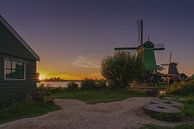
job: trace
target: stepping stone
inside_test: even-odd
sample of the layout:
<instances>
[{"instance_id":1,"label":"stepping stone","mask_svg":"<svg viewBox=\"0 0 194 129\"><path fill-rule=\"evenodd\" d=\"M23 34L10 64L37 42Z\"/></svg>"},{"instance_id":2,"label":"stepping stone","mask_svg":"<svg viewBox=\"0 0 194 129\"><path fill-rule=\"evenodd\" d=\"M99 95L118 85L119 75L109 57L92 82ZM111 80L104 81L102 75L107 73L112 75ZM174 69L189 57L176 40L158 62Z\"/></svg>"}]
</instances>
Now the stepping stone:
<instances>
[{"instance_id":1,"label":"stepping stone","mask_svg":"<svg viewBox=\"0 0 194 129\"><path fill-rule=\"evenodd\" d=\"M165 104L170 106L177 107L179 108L183 106L183 104L182 103L170 100L160 99L154 99L156 100L152 100L151 103L152 104Z\"/></svg>"},{"instance_id":2,"label":"stepping stone","mask_svg":"<svg viewBox=\"0 0 194 129\"><path fill-rule=\"evenodd\" d=\"M185 102L189 100L183 98L177 97L165 97L161 99L166 100L179 102Z\"/></svg>"},{"instance_id":3,"label":"stepping stone","mask_svg":"<svg viewBox=\"0 0 194 129\"><path fill-rule=\"evenodd\" d=\"M173 106L166 104L162 103L159 103L155 104L149 104L145 106L144 107L145 110L149 112L165 113L171 113L169 114L174 113L178 113L182 111L178 108L177 107L173 107Z\"/></svg>"}]
</instances>

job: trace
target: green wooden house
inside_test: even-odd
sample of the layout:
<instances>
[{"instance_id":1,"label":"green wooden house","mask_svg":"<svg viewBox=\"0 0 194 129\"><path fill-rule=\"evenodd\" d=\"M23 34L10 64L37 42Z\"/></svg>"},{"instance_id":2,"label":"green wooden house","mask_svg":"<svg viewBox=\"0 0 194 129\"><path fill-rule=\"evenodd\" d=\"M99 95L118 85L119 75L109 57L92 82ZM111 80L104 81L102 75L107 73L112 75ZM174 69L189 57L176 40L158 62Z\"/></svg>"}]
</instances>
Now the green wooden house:
<instances>
[{"instance_id":1,"label":"green wooden house","mask_svg":"<svg viewBox=\"0 0 194 129\"><path fill-rule=\"evenodd\" d=\"M0 14L0 105L5 103L8 102L24 98L27 95L33 92L36 88L36 61L39 61L40 59L39 57L31 48L19 35L8 23Z\"/></svg>"}]
</instances>

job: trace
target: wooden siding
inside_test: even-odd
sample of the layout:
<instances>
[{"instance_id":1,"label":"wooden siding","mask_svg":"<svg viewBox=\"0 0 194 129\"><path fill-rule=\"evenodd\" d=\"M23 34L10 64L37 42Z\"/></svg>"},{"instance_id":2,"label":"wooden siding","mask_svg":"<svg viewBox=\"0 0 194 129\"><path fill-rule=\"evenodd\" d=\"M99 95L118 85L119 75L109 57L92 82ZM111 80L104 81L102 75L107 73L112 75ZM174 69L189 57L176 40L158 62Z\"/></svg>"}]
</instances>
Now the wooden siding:
<instances>
[{"instance_id":1,"label":"wooden siding","mask_svg":"<svg viewBox=\"0 0 194 129\"><path fill-rule=\"evenodd\" d=\"M3 54L0 53L0 105L4 103L16 100L23 98L27 95L35 91L36 87L36 61L34 61L17 57L10 56ZM26 80L4 80L4 59L7 58L15 60L20 60L26 62Z\"/></svg>"},{"instance_id":2,"label":"wooden siding","mask_svg":"<svg viewBox=\"0 0 194 129\"><path fill-rule=\"evenodd\" d=\"M0 49L0 53L3 53L8 55L15 56L28 59L32 60L36 60L36 59L20 42L14 35L10 32L9 31L4 25L0 23L0 45L1 45Z\"/></svg>"}]
</instances>

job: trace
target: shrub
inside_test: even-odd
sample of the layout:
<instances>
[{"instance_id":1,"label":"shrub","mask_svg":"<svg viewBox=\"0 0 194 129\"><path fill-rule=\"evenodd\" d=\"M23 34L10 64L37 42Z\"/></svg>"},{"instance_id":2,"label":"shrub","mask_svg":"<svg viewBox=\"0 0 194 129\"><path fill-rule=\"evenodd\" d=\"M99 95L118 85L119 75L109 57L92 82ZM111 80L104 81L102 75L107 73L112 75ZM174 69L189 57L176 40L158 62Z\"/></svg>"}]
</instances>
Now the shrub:
<instances>
[{"instance_id":1,"label":"shrub","mask_svg":"<svg viewBox=\"0 0 194 129\"><path fill-rule=\"evenodd\" d=\"M130 85L128 84L134 80L140 80L142 76L144 66L142 61L141 58L135 57L137 56L132 55L128 52L116 52L113 56L109 56L102 61L102 67L101 72L104 77L111 83L111 86L119 88L128 88L126 87Z\"/></svg>"},{"instance_id":2,"label":"shrub","mask_svg":"<svg viewBox=\"0 0 194 129\"><path fill-rule=\"evenodd\" d=\"M11 121L23 118L32 117L48 113L49 112L61 109L61 108L53 103L52 103L48 101L44 101L38 102L40 101L26 100L21 100L18 102L12 102L12 103L7 105L4 107L0 107L0 124Z\"/></svg>"},{"instance_id":3,"label":"shrub","mask_svg":"<svg viewBox=\"0 0 194 129\"><path fill-rule=\"evenodd\" d=\"M107 81L103 80L99 80L96 82L96 86L98 89L102 89L107 87Z\"/></svg>"},{"instance_id":4,"label":"shrub","mask_svg":"<svg viewBox=\"0 0 194 129\"><path fill-rule=\"evenodd\" d=\"M50 87L45 87L43 84L37 88L37 91L41 92L46 96L50 95L52 92L52 88Z\"/></svg>"},{"instance_id":5,"label":"shrub","mask_svg":"<svg viewBox=\"0 0 194 129\"><path fill-rule=\"evenodd\" d=\"M67 89L70 90L77 90L78 88L78 84L73 81L69 82L68 81L67 87L68 85Z\"/></svg>"},{"instance_id":6,"label":"shrub","mask_svg":"<svg viewBox=\"0 0 194 129\"><path fill-rule=\"evenodd\" d=\"M86 79L81 81L81 88L82 90L87 89L97 89L97 85L95 80L90 79L86 78Z\"/></svg>"},{"instance_id":7,"label":"shrub","mask_svg":"<svg viewBox=\"0 0 194 129\"><path fill-rule=\"evenodd\" d=\"M51 88L51 93L59 93L64 91L65 90L67 89L63 87L53 87L55 88Z\"/></svg>"},{"instance_id":8,"label":"shrub","mask_svg":"<svg viewBox=\"0 0 194 129\"><path fill-rule=\"evenodd\" d=\"M45 94L43 92L37 91L33 93L32 96L32 100L37 101L44 101L45 99L44 100Z\"/></svg>"},{"instance_id":9,"label":"shrub","mask_svg":"<svg viewBox=\"0 0 194 129\"><path fill-rule=\"evenodd\" d=\"M65 90L67 89L63 87L46 87L43 85L39 87L38 86L37 91L40 92L46 96L48 96L52 94L53 93L59 93L64 91Z\"/></svg>"},{"instance_id":10,"label":"shrub","mask_svg":"<svg viewBox=\"0 0 194 129\"><path fill-rule=\"evenodd\" d=\"M166 91L167 94L180 95L194 95L194 81L190 81L188 82L183 82L174 84L169 86Z\"/></svg>"}]
</instances>

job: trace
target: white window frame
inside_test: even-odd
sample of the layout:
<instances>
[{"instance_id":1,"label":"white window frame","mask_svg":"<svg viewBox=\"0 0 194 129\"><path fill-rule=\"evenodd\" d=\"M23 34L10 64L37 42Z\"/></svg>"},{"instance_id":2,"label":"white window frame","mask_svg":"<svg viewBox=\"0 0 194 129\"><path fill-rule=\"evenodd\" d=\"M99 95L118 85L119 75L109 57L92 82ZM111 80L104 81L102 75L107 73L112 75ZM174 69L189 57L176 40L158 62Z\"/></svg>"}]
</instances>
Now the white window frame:
<instances>
[{"instance_id":1,"label":"white window frame","mask_svg":"<svg viewBox=\"0 0 194 129\"><path fill-rule=\"evenodd\" d=\"M19 60L7 58L4 58L4 80L26 80L26 66L27 62L26 62ZM15 79L13 78L14 79L10 78L6 78L6 70L5 72L6 68L5 69L6 65L6 60L17 62L23 63L24 65L24 78L22 79Z\"/></svg>"}]
</instances>

